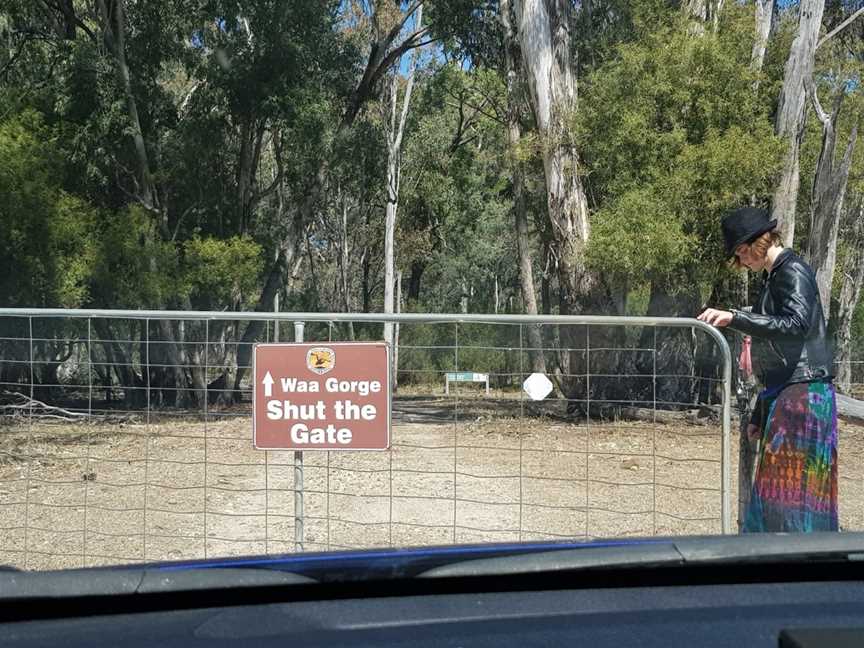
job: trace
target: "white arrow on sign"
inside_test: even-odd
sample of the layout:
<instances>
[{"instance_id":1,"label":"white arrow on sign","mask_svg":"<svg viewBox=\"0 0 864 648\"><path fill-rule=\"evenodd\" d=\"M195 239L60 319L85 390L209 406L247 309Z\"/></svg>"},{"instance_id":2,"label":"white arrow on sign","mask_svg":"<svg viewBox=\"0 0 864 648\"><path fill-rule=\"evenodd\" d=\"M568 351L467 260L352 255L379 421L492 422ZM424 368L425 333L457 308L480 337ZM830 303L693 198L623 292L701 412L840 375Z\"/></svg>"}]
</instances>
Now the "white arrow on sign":
<instances>
[{"instance_id":1,"label":"white arrow on sign","mask_svg":"<svg viewBox=\"0 0 864 648\"><path fill-rule=\"evenodd\" d=\"M268 371L262 380L262 383L264 387L264 393L265 397L272 397L272 387L275 382L270 372Z\"/></svg>"}]
</instances>

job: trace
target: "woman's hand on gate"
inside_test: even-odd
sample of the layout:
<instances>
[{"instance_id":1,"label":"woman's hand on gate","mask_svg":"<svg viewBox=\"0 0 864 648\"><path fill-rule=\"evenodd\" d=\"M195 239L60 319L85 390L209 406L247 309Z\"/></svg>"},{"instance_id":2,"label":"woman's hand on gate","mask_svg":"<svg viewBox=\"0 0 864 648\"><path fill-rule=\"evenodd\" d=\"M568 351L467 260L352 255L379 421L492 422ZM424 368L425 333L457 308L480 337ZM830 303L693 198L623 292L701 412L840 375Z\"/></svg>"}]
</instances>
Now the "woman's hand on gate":
<instances>
[{"instance_id":1,"label":"woman's hand on gate","mask_svg":"<svg viewBox=\"0 0 864 648\"><path fill-rule=\"evenodd\" d=\"M719 328L727 327L732 322L733 316L733 312L708 308L699 315L697 319Z\"/></svg>"}]
</instances>

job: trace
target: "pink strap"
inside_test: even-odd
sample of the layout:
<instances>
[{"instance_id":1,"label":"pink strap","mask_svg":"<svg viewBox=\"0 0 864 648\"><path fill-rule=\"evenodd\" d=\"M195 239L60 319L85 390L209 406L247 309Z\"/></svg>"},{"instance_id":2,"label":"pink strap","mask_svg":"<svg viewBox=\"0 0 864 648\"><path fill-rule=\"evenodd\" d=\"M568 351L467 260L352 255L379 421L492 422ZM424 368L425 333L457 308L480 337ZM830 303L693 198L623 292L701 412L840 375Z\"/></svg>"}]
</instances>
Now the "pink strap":
<instances>
[{"instance_id":1,"label":"pink strap","mask_svg":"<svg viewBox=\"0 0 864 648\"><path fill-rule=\"evenodd\" d=\"M751 355L751 345L752 341L750 336L745 336L743 340L741 352L739 359L739 367L745 379L749 379L753 373Z\"/></svg>"}]
</instances>

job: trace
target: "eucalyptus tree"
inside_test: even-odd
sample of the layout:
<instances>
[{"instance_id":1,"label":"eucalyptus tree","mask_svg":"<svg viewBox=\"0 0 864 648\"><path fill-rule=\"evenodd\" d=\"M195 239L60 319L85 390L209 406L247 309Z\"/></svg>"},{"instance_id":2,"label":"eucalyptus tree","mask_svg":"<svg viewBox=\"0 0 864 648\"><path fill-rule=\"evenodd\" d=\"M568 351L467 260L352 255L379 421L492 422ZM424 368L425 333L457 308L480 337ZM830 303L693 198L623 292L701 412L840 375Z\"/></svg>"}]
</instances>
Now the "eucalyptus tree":
<instances>
[{"instance_id":1,"label":"eucalyptus tree","mask_svg":"<svg viewBox=\"0 0 864 648\"><path fill-rule=\"evenodd\" d=\"M390 78L388 91L382 104L385 110L382 121L386 139L387 159L385 221L384 234L384 255L385 273L383 313L394 313L394 299L398 299L394 293L396 280L395 253L395 233L402 165L401 161L404 136L421 48L415 48L412 53L405 76L400 105L400 72L394 69ZM394 363L398 364L398 327L394 337L394 326L390 323L384 323L384 337L386 342L394 346ZM423 5L417 7L412 28L416 31L423 29L422 21ZM396 62L396 67L401 67L401 59ZM396 19L401 22L401 15Z\"/></svg>"},{"instance_id":2,"label":"eucalyptus tree","mask_svg":"<svg viewBox=\"0 0 864 648\"><path fill-rule=\"evenodd\" d=\"M784 245L791 246L794 239L797 201L800 182L800 147L806 122L806 86L812 82L815 55L825 4L825 0L800 0L798 8L798 26L786 62L775 118L775 133L786 142L786 152L781 175L774 192L771 204L771 217L777 219L784 238Z\"/></svg>"},{"instance_id":3,"label":"eucalyptus tree","mask_svg":"<svg viewBox=\"0 0 864 648\"><path fill-rule=\"evenodd\" d=\"M839 161L834 158L838 135L838 121L846 92L844 87L837 92L830 115L822 108L815 88L810 83L810 90L815 112L822 125L822 145L815 172L810 204L809 236L805 254L815 273L825 319L829 322L831 313L831 299L837 253L837 245L847 184L857 138L858 124L853 124L843 155Z\"/></svg>"},{"instance_id":4,"label":"eucalyptus tree","mask_svg":"<svg viewBox=\"0 0 864 648\"><path fill-rule=\"evenodd\" d=\"M774 0L755 0L755 13L756 35L753 46L751 57L751 66L756 72L761 71L763 66L767 47L776 29L778 14L778 3ZM756 85L758 88L758 79Z\"/></svg>"}]
</instances>

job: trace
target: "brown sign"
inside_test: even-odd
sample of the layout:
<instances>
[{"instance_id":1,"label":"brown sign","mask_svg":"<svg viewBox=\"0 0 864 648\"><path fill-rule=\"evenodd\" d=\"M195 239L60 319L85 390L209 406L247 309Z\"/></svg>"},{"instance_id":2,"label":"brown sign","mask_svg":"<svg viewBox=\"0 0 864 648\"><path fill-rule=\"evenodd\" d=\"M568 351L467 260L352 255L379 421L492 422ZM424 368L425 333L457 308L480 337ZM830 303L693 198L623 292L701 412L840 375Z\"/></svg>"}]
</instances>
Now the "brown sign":
<instances>
[{"instance_id":1,"label":"brown sign","mask_svg":"<svg viewBox=\"0 0 864 648\"><path fill-rule=\"evenodd\" d=\"M253 427L254 446L259 449L328 450L383 450L390 446L390 377L389 347L383 342L370 343L327 343L257 344L254 350Z\"/></svg>"}]
</instances>

